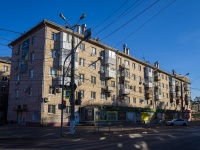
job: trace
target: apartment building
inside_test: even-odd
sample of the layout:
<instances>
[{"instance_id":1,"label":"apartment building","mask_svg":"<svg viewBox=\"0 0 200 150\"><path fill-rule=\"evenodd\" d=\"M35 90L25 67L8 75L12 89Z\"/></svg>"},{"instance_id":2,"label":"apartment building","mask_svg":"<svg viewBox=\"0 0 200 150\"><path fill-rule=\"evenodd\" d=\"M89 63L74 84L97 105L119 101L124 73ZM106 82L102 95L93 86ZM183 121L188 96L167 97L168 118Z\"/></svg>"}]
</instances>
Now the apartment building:
<instances>
[{"instance_id":1,"label":"apartment building","mask_svg":"<svg viewBox=\"0 0 200 150\"><path fill-rule=\"evenodd\" d=\"M7 119L7 114L8 98L9 85L10 69L11 62L10 61L10 57L0 57L0 89L1 87L0 92L0 121L6 121Z\"/></svg>"},{"instance_id":2,"label":"apartment building","mask_svg":"<svg viewBox=\"0 0 200 150\"><path fill-rule=\"evenodd\" d=\"M81 96L82 105L75 105L75 111L76 121L83 123L93 123L97 121L117 121L124 122L133 121L131 122L144 121L149 122L155 119L166 117L170 118L177 117L182 110L190 109L190 102L189 104L190 95L189 78L184 76L179 76L174 72L171 74L159 68L159 64L157 61L153 66L148 62L144 62L130 55L130 50L125 43L120 51L100 42L97 38L86 41L81 41L84 39L85 25L79 26L76 33L71 30L47 20L45 20L40 23L9 44L12 46L12 57L8 109L8 120L20 124L28 124L37 125L42 124L55 125L59 125L61 121L61 111L58 106L62 101L62 76L64 61L71 51L72 33L75 37L75 45L80 44L77 48L75 54L75 79L76 87L75 102ZM70 65L71 60L70 57L65 62L64 70L67 70L64 80L66 108L64 110L63 121L65 125L69 122L70 110L70 100L68 93L70 90L70 82L71 78Z\"/></svg>"}]
</instances>

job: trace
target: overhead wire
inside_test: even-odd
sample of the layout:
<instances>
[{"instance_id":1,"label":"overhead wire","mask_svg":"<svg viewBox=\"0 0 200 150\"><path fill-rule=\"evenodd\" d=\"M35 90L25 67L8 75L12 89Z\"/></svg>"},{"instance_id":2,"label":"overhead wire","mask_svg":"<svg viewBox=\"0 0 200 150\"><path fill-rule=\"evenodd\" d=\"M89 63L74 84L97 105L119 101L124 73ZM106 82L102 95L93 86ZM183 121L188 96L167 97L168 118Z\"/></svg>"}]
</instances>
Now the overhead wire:
<instances>
[{"instance_id":1,"label":"overhead wire","mask_svg":"<svg viewBox=\"0 0 200 150\"><path fill-rule=\"evenodd\" d=\"M110 36L116 32L124 27L132 21L141 15L152 7L160 1L158 0L156 0L156 1L143 10L128 21L113 31L106 36L101 39L102 40L103 40Z\"/></svg>"}]
</instances>

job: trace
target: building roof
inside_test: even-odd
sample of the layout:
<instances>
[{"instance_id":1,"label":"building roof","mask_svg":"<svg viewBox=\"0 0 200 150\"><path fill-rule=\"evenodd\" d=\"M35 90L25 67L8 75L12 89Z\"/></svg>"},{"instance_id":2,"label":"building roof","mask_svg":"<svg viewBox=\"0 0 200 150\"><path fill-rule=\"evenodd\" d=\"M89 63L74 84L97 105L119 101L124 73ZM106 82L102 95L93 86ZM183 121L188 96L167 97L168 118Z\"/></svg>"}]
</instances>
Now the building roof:
<instances>
[{"instance_id":1,"label":"building roof","mask_svg":"<svg viewBox=\"0 0 200 150\"><path fill-rule=\"evenodd\" d=\"M0 62L7 63L9 63L10 65L11 61L11 57L7 56L0 56Z\"/></svg>"}]
</instances>

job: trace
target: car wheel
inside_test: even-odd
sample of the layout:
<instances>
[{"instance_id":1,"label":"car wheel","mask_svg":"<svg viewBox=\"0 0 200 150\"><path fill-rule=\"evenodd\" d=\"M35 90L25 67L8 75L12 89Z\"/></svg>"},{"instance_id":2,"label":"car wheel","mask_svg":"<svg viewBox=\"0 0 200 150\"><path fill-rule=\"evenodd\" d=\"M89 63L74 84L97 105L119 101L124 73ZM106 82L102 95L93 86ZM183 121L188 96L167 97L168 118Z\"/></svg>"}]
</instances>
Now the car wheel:
<instances>
[{"instance_id":1,"label":"car wheel","mask_svg":"<svg viewBox=\"0 0 200 150\"><path fill-rule=\"evenodd\" d=\"M172 126L175 124L173 123L169 124Z\"/></svg>"}]
</instances>

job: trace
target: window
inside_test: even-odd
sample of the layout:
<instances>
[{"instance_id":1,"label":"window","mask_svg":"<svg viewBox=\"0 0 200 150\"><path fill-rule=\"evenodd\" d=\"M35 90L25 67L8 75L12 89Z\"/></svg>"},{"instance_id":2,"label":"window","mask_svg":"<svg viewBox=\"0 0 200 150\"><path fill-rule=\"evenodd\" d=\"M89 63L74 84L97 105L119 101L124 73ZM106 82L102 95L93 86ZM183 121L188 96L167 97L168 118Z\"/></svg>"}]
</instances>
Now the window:
<instances>
[{"instance_id":1,"label":"window","mask_svg":"<svg viewBox=\"0 0 200 150\"><path fill-rule=\"evenodd\" d=\"M18 73L16 76L16 81L19 81L20 79L20 75Z\"/></svg>"},{"instance_id":2,"label":"window","mask_svg":"<svg viewBox=\"0 0 200 150\"><path fill-rule=\"evenodd\" d=\"M162 73L162 79L164 79L164 75Z\"/></svg>"},{"instance_id":3,"label":"window","mask_svg":"<svg viewBox=\"0 0 200 150\"><path fill-rule=\"evenodd\" d=\"M53 105L50 105L49 103L48 108L48 113L52 113L55 114L55 107L57 106Z\"/></svg>"},{"instance_id":4,"label":"window","mask_svg":"<svg viewBox=\"0 0 200 150\"><path fill-rule=\"evenodd\" d=\"M49 94L56 94L56 88L52 86L49 86Z\"/></svg>"},{"instance_id":5,"label":"window","mask_svg":"<svg viewBox=\"0 0 200 150\"><path fill-rule=\"evenodd\" d=\"M22 50L22 44L19 44L19 52L23 51Z\"/></svg>"},{"instance_id":6,"label":"window","mask_svg":"<svg viewBox=\"0 0 200 150\"><path fill-rule=\"evenodd\" d=\"M15 90L15 97L18 97L19 95L19 90L17 90L19 89Z\"/></svg>"},{"instance_id":7,"label":"window","mask_svg":"<svg viewBox=\"0 0 200 150\"><path fill-rule=\"evenodd\" d=\"M168 76L165 77L166 81L168 80Z\"/></svg>"},{"instance_id":8,"label":"window","mask_svg":"<svg viewBox=\"0 0 200 150\"><path fill-rule=\"evenodd\" d=\"M111 87L115 87L115 81L111 81Z\"/></svg>"},{"instance_id":9,"label":"window","mask_svg":"<svg viewBox=\"0 0 200 150\"><path fill-rule=\"evenodd\" d=\"M1 87L1 92L5 93L6 91L6 87L4 86Z\"/></svg>"},{"instance_id":10,"label":"window","mask_svg":"<svg viewBox=\"0 0 200 150\"><path fill-rule=\"evenodd\" d=\"M136 91L136 86L133 86L133 91Z\"/></svg>"},{"instance_id":11,"label":"window","mask_svg":"<svg viewBox=\"0 0 200 150\"><path fill-rule=\"evenodd\" d=\"M82 82L84 82L84 74L80 74L79 78L80 76L79 80Z\"/></svg>"},{"instance_id":12,"label":"window","mask_svg":"<svg viewBox=\"0 0 200 150\"><path fill-rule=\"evenodd\" d=\"M81 50L83 50L84 52L85 48L85 44L83 43L82 42L80 46Z\"/></svg>"},{"instance_id":13,"label":"window","mask_svg":"<svg viewBox=\"0 0 200 150\"><path fill-rule=\"evenodd\" d=\"M164 83L162 83L162 88L164 88Z\"/></svg>"},{"instance_id":14,"label":"window","mask_svg":"<svg viewBox=\"0 0 200 150\"><path fill-rule=\"evenodd\" d=\"M79 91L81 94L81 98L84 98L84 90L79 90Z\"/></svg>"},{"instance_id":15,"label":"window","mask_svg":"<svg viewBox=\"0 0 200 150\"><path fill-rule=\"evenodd\" d=\"M8 77L4 76L2 76L1 80L3 81L7 81L8 79Z\"/></svg>"},{"instance_id":16,"label":"window","mask_svg":"<svg viewBox=\"0 0 200 150\"><path fill-rule=\"evenodd\" d=\"M96 99L96 92L91 92L91 99Z\"/></svg>"},{"instance_id":17,"label":"window","mask_svg":"<svg viewBox=\"0 0 200 150\"><path fill-rule=\"evenodd\" d=\"M136 104L136 99L137 98L133 97L133 103Z\"/></svg>"},{"instance_id":18,"label":"window","mask_svg":"<svg viewBox=\"0 0 200 150\"><path fill-rule=\"evenodd\" d=\"M118 58L118 64L121 65L121 58Z\"/></svg>"},{"instance_id":19,"label":"window","mask_svg":"<svg viewBox=\"0 0 200 150\"><path fill-rule=\"evenodd\" d=\"M96 48L92 48L92 54L95 55L96 55Z\"/></svg>"},{"instance_id":20,"label":"window","mask_svg":"<svg viewBox=\"0 0 200 150\"><path fill-rule=\"evenodd\" d=\"M162 92L162 95L164 99L164 92Z\"/></svg>"},{"instance_id":21,"label":"window","mask_svg":"<svg viewBox=\"0 0 200 150\"><path fill-rule=\"evenodd\" d=\"M166 97L169 98L169 94L167 93L166 92Z\"/></svg>"},{"instance_id":22,"label":"window","mask_svg":"<svg viewBox=\"0 0 200 150\"><path fill-rule=\"evenodd\" d=\"M30 60L33 61L34 59L34 53L33 51L30 55Z\"/></svg>"},{"instance_id":23,"label":"window","mask_svg":"<svg viewBox=\"0 0 200 150\"><path fill-rule=\"evenodd\" d=\"M85 59L81 58L79 58L79 65L81 66L85 66Z\"/></svg>"},{"instance_id":24,"label":"window","mask_svg":"<svg viewBox=\"0 0 200 150\"><path fill-rule=\"evenodd\" d=\"M107 85L106 84L105 80L101 80L101 85L103 86Z\"/></svg>"},{"instance_id":25,"label":"window","mask_svg":"<svg viewBox=\"0 0 200 150\"><path fill-rule=\"evenodd\" d=\"M142 68L139 64L138 67L138 71L139 71L143 70L140 68Z\"/></svg>"},{"instance_id":26,"label":"window","mask_svg":"<svg viewBox=\"0 0 200 150\"><path fill-rule=\"evenodd\" d=\"M136 79L136 75L134 74L132 74L132 78L135 82Z\"/></svg>"},{"instance_id":27,"label":"window","mask_svg":"<svg viewBox=\"0 0 200 150\"><path fill-rule=\"evenodd\" d=\"M136 67L135 63L132 63L132 69L135 69Z\"/></svg>"},{"instance_id":28,"label":"window","mask_svg":"<svg viewBox=\"0 0 200 150\"><path fill-rule=\"evenodd\" d=\"M126 102L129 103L130 103L130 97L126 97Z\"/></svg>"},{"instance_id":29,"label":"window","mask_svg":"<svg viewBox=\"0 0 200 150\"><path fill-rule=\"evenodd\" d=\"M31 43L32 45L36 43L35 42L36 36L35 35L31 37Z\"/></svg>"},{"instance_id":30,"label":"window","mask_svg":"<svg viewBox=\"0 0 200 150\"><path fill-rule=\"evenodd\" d=\"M139 87L139 92L142 93L142 87Z\"/></svg>"},{"instance_id":31,"label":"window","mask_svg":"<svg viewBox=\"0 0 200 150\"><path fill-rule=\"evenodd\" d=\"M4 71L8 71L8 66L4 66Z\"/></svg>"},{"instance_id":32,"label":"window","mask_svg":"<svg viewBox=\"0 0 200 150\"><path fill-rule=\"evenodd\" d=\"M130 65L129 62L130 61L124 60L125 65L129 65L128 66Z\"/></svg>"},{"instance_id":33,"label":"window","mask_svg":"<svg viewBox=\"0 0 200 150\"><path fill-rule=\"evenodd\" d=\"M168 89L168 85L166 83L166 89Z\"/></svg>"},{"instance_id":34,"label":"window","mask_svg":"<svg viewBox=\"0 0 200 150\"><path fill-rule=\"evenodd\" d=\"M70 114L71 112L71 106L66 106L65 113Z\"/></svg>"},{"instance_id":35,"label":"window","mask_svg":"<svg viewBox=\"0 0 200 150\"><path fill-rule=\"evenodd\" d=\"M91 67L92 69L96 69L96 62L91 62Z\"/></svg>"},{"instance_id":36,"label":"window","mask_svg":"<svg viewBox=\"0 0 200 150\"><path fill-rule=\"evenodd\" d=\"M51 56L52 58L56 58L56 55L57 51L55 50L51 50Z\"/></svg>"},{"instance_id":37,"label":"window","mask_svg":"<svg viewBox=\"0 0 200 150\"><path fill-rule=\"evenodd\" d=\"M20 67L21 63L19 58L17 61L18 65L18 67Z\"/></svg>"},{"instance_id":38,"label":"window","mask_svg":"<svg viewBox=\"0 0 200 150\"><path fill-rule=\"evenodd\" d=\"M55 68L51 67L50 68L50 76L56 77L56 72L57 72Z\"/></svg>"},{"instance_id":39,"label":"window","mask_svg":"<svg viewBox=\"0 0 200 150\"><path fill-rule=\"evenodd\" d=\"M148 100L144 100L144 104L147 105L148 104Z\"/></svg>"},{"instance_id":40,"label":"window","mask_svg":"<svg viewBox=\"0 0 200 150\"><path fill-rule=\"evenodd\" d=\"M114 58L115 60L115 52L109 50L109 56L110 58Z\"/></svg>"},{"instance_id":41,"label":"window","mask_svg":"<svg viewBox=\"0 0 200 150\"><path fill-rule=\"evenodd\" d=\"M33 69L29 70L29 77L32 78L33 78Z\"/></svg>"},{"instance_id":42,"label":"window","mask_svg":"<svg viewBox=\"0 0 200 150\"><path fill-rule=\"evenodd\" d=\"M139 82L142 82L142 78L143 77L139 76Z\"/></svg>"},{"instance_id":43,"label":"window","mask_svg":"<svg viewBox=\"0 0 200 150\"><path fill-rule=\"evenodd\" d=\"M92 76L91 77L91 82L92 84L96 84L96 77Z\"/></svg>"},{"instance_id":44,"label":"window","mask_svg":"<svg viewBox=\"0 0 200 150\"><path fill-rule=\"evenodd\" d=\"M52 35L51 39L52 37L52 40L56 41L57 40L56 33L53 32Z\"/></svg>"},{"instance_id":45,"label":"window","mask_svg":"<svg viewBox=\"0 0 200 150\"><path fill-rule=\"evenodd\" d=\"M101 95L101 99L106 100L106 96L105 92L102 92Z\"/></svg>"},{"instance_id":46,"label":"window","mask_svg":"<svg viewBox=\"0 0 200 150\"><path fill-rule=\"evenodd\" d=\"M32 87L28 87L28 95L32 95Z\"/></svg>"}]
</instances>

